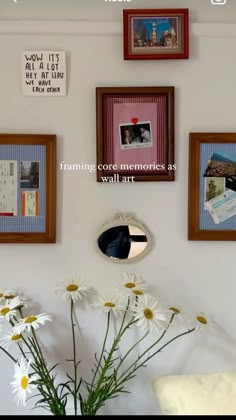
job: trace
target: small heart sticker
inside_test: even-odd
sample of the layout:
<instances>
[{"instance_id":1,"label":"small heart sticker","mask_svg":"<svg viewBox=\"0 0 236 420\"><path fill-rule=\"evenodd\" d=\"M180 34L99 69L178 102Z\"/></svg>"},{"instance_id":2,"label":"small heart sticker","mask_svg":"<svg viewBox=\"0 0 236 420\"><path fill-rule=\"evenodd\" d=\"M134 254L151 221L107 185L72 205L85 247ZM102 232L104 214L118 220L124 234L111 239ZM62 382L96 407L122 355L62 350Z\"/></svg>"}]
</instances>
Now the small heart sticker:
<instances>
[{"instance_id":1,"label":"small heart sticker","mask_svg":"<svg viewBox=\"0 0 236 420\"><path fill-rule=\"evenodd\" d=\"M138 118L136 117L134 118L132 118L131 121L133 124L137 124L138 122Z\"/></svg>"}]
</instances>

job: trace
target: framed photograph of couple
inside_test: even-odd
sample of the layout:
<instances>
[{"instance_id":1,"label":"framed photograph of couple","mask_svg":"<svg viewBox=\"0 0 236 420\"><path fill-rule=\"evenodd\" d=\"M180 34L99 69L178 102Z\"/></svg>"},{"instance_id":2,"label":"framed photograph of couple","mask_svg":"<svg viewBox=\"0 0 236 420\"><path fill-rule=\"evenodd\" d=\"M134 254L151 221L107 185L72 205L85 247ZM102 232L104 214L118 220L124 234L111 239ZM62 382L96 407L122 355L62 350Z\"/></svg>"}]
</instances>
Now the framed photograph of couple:
<instances>
[{"instance_id":1,"label":"framed photograph of couple","mask_svg":"<svg viewBox=\"0 0 236 420\"><path fill-rule=\"evenodd\" d=\"M0 243L55 243L56 239L56 135L7 134L0 134Z\"/></svg>"},{"instance_id":2,"label":"framed photograph of couple","mask_svg":"<svg viewBox=\"0 0 236 420\"><path fill-rule=\"evenodd\" d=\"M171 181L175 180L174 143L174 87L98 87L96 91L97 103L97 182L125 182L148 181Z\"/></svg>"},{"instance_id":3,"label":"framed photograph of couple","mask_svg":"<svg viewBox=\"0 0 236 420\"><path fill-rule=\"evenodd\" d=\"M124 60L149 60L172 59L189 59L189 13L188 9L127 9L123 11L123 26Z\"/></svg>"},{"instance_id":4,"label":"framed photograph of couple","mask_svg":"<svg viewBox=\"0 0 236 420\"><path fill-rule=\"evenodd\" d=\"M191 240L223 241L236 240L236 133L190 133L189 156L189 191L188 214L188 239Z\"/></svg>"}]
</instances>

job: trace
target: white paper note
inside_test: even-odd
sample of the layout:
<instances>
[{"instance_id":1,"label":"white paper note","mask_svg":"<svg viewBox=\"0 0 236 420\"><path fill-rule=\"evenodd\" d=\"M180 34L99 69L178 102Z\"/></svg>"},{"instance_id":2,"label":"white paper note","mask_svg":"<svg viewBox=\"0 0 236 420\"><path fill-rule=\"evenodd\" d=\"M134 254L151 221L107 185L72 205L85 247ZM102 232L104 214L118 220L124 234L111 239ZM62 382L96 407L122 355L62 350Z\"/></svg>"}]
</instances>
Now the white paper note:
<instances>
[{"instance_id":1,"label":"white paper note","mask_svg":"<svg viewBox=\"0 0 236 420\"><path fill-rule=\"evenodd\" d=\"M17 161L7 160L0 160L0 216L17 216Z\"/></svg>"}]
</instances>

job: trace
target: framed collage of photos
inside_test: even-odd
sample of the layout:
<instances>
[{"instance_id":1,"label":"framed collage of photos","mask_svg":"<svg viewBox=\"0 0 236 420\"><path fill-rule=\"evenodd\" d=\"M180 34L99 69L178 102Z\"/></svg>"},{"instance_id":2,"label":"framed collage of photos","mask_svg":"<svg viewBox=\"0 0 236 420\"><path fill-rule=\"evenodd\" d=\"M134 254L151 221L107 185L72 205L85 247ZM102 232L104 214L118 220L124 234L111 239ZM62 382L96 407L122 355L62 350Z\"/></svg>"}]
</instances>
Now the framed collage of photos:
<instances>
[{"instance_id":1,"label":"framed collage of photos","mask_svg":"<svg viewBox=\"0 0 236 420\"><path fill-rule=\"evenodd\" d=\"M188 229L188 240L220 240L225 241L232 240L236 240L236 133L190 133L189 160L189 206Z\"/></svg>"},{"instance_id":2,"label":"framed collage of photos","mask_svg":"<svg viewBox=\"0 0 236 420\"><path fill-rule=\"evenodd\" d=\"M55 243L56 239L56 135L0 134L0 242L15 243Z\"/></svg>"},{"instance_id":3,"label":"framed collage of photos","mask_svg":"<svg viewBox=\"0 0 236 420\"><path fill-rule=\"evenodd\" d=\"M97 182L126 182L130 177L134 181L173 181L175 172L174 155L174 87L98 87L96 91L97 101Z\"/></svg>"}]
</instances>

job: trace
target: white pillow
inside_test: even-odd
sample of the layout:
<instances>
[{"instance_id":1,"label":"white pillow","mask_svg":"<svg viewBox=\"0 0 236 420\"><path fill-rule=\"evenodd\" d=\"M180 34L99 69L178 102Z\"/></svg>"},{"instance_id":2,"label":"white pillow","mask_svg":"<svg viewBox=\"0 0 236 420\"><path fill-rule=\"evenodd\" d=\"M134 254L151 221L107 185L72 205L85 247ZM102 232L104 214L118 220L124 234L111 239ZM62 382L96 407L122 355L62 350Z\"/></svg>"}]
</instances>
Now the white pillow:
<instances>
[{"instance_id":1,"label":"white pillow","mask_svg":"<svg viewBox=\"0 0 236 420\"><path fill-rule=\"evenodd\" d=\"M181 375L162 377L153 381L153 389L158 400L163 414L174 415L236 415L236 373L218 373L216 374L192 375Z\"/></svg>"}]
</instances>

